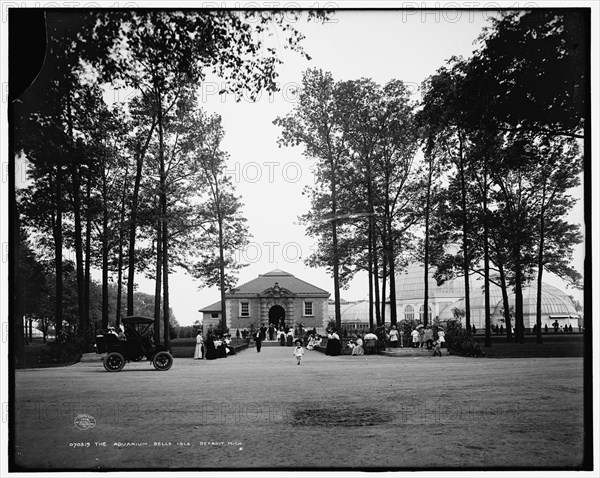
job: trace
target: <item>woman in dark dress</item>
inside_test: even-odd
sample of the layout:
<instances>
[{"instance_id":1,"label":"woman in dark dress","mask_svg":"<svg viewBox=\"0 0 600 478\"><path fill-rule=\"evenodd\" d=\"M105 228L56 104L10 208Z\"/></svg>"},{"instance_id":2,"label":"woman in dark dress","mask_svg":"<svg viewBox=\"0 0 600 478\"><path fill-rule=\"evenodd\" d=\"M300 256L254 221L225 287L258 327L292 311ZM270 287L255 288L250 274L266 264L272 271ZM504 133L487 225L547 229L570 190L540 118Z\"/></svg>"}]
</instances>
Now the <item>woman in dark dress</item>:
<instances>
[{"instance_id":1,"label":"woman in dark dress","mask_svg":"<svg viewBox=\"0 0 600 478\"><path fill-rule=\"evenodd\" d=\"M280 344L281 346L285 346L286 342L286 335L283 329L283 328L280 329L279 338Z\"/></svg>"},{"instance_id":2,"label":"woman in dark dress","mask_svg":"<svg viewBox=\"0 0 600 478\"><path fill-rule=\"evenodd\" d=\"M332 337L332 332L328 330L327 333L327 340L325 354L328 355L332 355L331 350L332 352L332 344L333 346Z\"/></svg>"},{"instance_id":3,"label":"woman in dark dress","mask_svg":"<svg viewBox=\"0 0 600 478\"><path fill-rule=\"evenodd\" d=\"M219 359L220 358L227 358L227 347L224 339L221 335L221 337L219 337L217 349Z\"/></svg>"},{"instance_id":4,"label":"woman in dark dress","mask_svg":"<svg viewBox=\"0 0 600 478\"><path fill-rule=\"evenodd\" d=\"M337 356L342 354L342 350L341 341L335 329L332 332L330 337L328 341L327 347L330 351L329 355L333 356Z\"/></svg>"},{"instance_id":5,"label":"woman in dark dress","mask_svg":"<svg viewBox=\"0 0 600 478\"><path fill-rule=\"evenodd\" d=\"M205 358L206 360L210 360L217 359L218 357L218 352L215 347L214 342L214 337L210 332L207 337L207 339L204 345L205 345Z\"/></svg>"}]
</instances>

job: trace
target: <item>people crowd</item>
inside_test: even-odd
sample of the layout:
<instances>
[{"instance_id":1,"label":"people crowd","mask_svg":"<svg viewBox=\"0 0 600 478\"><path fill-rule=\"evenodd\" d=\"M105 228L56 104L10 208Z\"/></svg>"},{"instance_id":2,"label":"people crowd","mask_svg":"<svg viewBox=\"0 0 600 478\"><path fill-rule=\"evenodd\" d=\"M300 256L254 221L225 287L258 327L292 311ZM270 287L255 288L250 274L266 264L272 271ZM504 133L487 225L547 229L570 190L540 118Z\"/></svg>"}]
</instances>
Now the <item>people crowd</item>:
<instances>
[{"instance_id":1,"label":"people crowd","mask_svg":"<svg viewBox=\"0 0 600 478\"><path fill-rule=\"evenodd\" d=\"M332 326L326 329L326 336L318 334L316 328L305 330L302 326L292 327L272 325L246 328L236 332L236 337L240 337L248 343L254 340L257 353L261 352L263 342L267 341L278 343L282 346L295 347L294 354L299 353L298 346L302 347L302 353L324 347L325 354L329 356L347 355L356 356L375 353L379 350L386 347L393 348L411 347L416 348L425 348L441 355L440 349L445 348L445 336L443 328L438 325L434 326L418 324L410 330L403 322L389 327L380 326L373 332L363 332L359 329L348 332L343 327L341 336L338 330ZM221 333L209 326L207 336L203 336L201 332L197 333L194 354L194 359L202 359L211 360L235 355L235 348L232 343L231 334L227 333Z\"/></svg>"},{"instance_id":2,"label":"people crowd","mask_svg":"<svg viewBox=\"0 0 600 478\"><path fill-rule=\"evenodd\" d=\"M392 349L408 347L413 348L421 348L434 352L433 356L442 355L441 349L446 348L446 343L444 327L438 323L425 325L417 323L409 326L403 321L390 327L380 326L373 332L363 333L364 329L353 329L348 334L344 327L341 335L333 325L326 329L326 336L322 337L313 326L312 331L298 324L297 328L273 324L256 328L242 329L241 336L248 344L251 339L255 341L257 353L261 352L262 342L278 342L281 346L296 347L294 354L300 364L304 350L311 351L324 347L325 354L329 356L347 355L358 356L376 352L387 347ZM194 352L194 359L207 359L224 358L235 354L235 348L231 342L231 333L219 334L210 328L205 339L200 332L196 338L196 346ZM556 321L550 325L554 333L573 333L572 324L561 325ZM492 331L497 334L503 332L503 324L492 324ZM543 331L548 334L549 326L545 323ZM472 325L470 332L475 335L477 329ZM113 329L108 332L117 335L117 331ZM302 354L297 350L298 346L302 348ZM240 337L239 329L235 336ZM537 331L533 327L532 334Z\"/></svg>"},{"instance_id":3,"label":"people crowd","mask_svg":"<svg viewBox=\"0 0 600 478\"><path fill-rule=\"evenodd\" d=\"M218 333L210 327L205 340L202 334L199 330L196 339L196 345L194 353L194 359L201 359L212 360L220 358L225 358L236 354L235 349L232 343L231 334L227 333Z\"/></svg>"}]
</instances>

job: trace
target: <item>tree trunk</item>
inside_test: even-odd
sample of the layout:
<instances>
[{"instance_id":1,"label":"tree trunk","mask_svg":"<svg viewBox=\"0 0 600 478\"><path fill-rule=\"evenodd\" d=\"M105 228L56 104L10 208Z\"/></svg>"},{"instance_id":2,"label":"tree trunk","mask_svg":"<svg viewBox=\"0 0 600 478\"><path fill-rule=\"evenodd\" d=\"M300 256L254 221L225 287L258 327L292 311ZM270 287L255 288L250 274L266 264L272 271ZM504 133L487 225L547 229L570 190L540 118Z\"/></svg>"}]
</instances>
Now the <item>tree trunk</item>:
<instances>
[{"instance_id":1,"label":"tree trunk","mask_svg":"<svg viewBox=\"0 0 600 478\"><path fill-rule=\"evenodd\" d=\"M425 229L424 252L424 269L425 267L424 276L424 326L427 327L428 323L428 312L429 308L428 303L429 267L429 230L431 195L431 191L433 168L432 161L429 159L429 164L427 188L425 214Z\"/></svg>"},{"instance_id":2,"label":"tree trunk","mask_svg":"<svg viewBox=\"0 0 600 478\"><path fill-rule=\"evenodd\" d=\"M468 249L468 238L469 232L466 199L467 193L463 157L463 153L462 138L459 138L459 165L461 188L462 225L463 257L463 269L465 288L465 325L467 330L470 330L471 326L470 313L470 297L469 274L469 267L470 263Z\"/></svg>"},{"instance_id":3,"label":"tree trunk","mask_svg":"<svg viewBox=\"0 0 600 478\"><path fill-rule=\"evenodd\" d=\"M84 339L84 346L87 352L88 339L87 341L87 333L89 321L85 304L85 283L83 257L82 225L81 212L81 202L80 189L81 185L80 170L74 153L71 162L72 193L74 216L75 250L78 304L79 326L79 336Z\"/></svg>"},{"instance_id":4,"label":"tree trunk","mask_svg":"<svg viewBox=\"0 0 600 478\"><path fill-rule=\"evenodd\" d=\"M157 121L153 118L153 122L143 147L138 146L136 165L136 171L130 216L129 233L128 271L127 296L127 315L134 315L134 299L135 277L135 247L137 224L137 217L139 198L139 194L143 168L143 161Z\"/></svg>"},{"instance_id":5,"label":"tree trunk","mask_svg":"<svg viewBox=\"0 0 600 478\"><path fill-rule=\"evenodd\" d=\"M222 208L219 184L219 179L217 174L214 174L215 186L215 197L217 208L217 216L219 240L219 273L221 305L221 326L222 330L226 330L227 324L227 320L225 298L225 270L224 247L224 236L223 225Z\"/></svg>"},{"instance_id":6,"label":"tree trunk","mask_svg":"<svg viewBox=\"0 0 600 478\"><path fill-rule=\"evenodd\" d=\"M143 157L140 152L138 155L135 180L130 216L129 233L128 268L127 297L127 315L129 316L134 315L134 298L135 276L135 246L137 223L137 213L143 163Z\"/></svg>"},{"instance_id":7,"label":"tree trunk","mask_svg":"<svg viewBox=\"0 0 600 478\"><path fill-rule=\"evenodd\" d=\"M58 337L62 330L62 326L63 316L62 311L63 289L63 275L62 252L63 245L62 236L62 191L61 187L62 177L61 165L58 163L56 171L56 182L55 186L56 200L56 217L54 233L55 247L55 267L56 279L55 316L55 336Z\"/></svg>"},{"instance_id":8,"label":"tree trunk","mask_svg":"<svg viewBox=\"0 0 600 478\"><path fill-rule=\"evenodd\" d=\"M155 290L154 305L154 335L156 344L160 343L160 310L161 298L162 280L161 282L162 274L162 231L160 217L157 220L157 234L156 245L157 249L156 264Z\"/></svg>"},{"instance_id":9,"label":"tree trunk","mask_svg":"<svg viewBox=\"0 0 600 478\"><path fill-rule=\"evenodd\" d=\"M220 285L221 311L222 317L221 319L222 329L226 331L227 323L227 314L225 305L225 272L224 249L223 229L222 218L219 212L219 250L220 258L219 256L220 278Z\"/></svg>"},{"instance_id":10,"label":"tree trunk","mask_svg":"<svg viewBox=\"0 0 600 478\"><path fill-rule=\"evenodd\" d=\"M543 343L542 333L541 331L542 323L541 319L542 297L542 292L543 284L542 280L543 272L543 260L540 256L538 259L538 269L537 286L536 309L536 343L541 344ZM543 239L541 239L540 247L543 247Z\"/></svg>"},{"instance_id":11,"label":"tree trunk","mask_svg":"<svg viewBox=\"0 0 600 478\"><path fill-rule=\"evenodd\" d=\"M125 181L124 181L120 214L119 237L118 259L117 272L118 276L117 281L117 297L116 306L115 327L119 329L121 322L122 288L123 290L123 263L125 227L125 210L126 194L128 183L128 171L126 171Z\"/></svg>"},{"instance_id":12,"label":"tree trunk","mask_svg":"<svg viewBox=\"0 0 600 478\"><path fill-rule=\"evenodd\" d=\"M23 278L19 271L19 258L21 253L20 222L18 210L14 210L13 239L12 243L9 243L9 248L12 248L12 256L14 259L10 264L14 278L13 287L14 306L13 311L14 326L13 331L14 359L17 363L22 362L24 358L25 351L24 314L25 297L22 291L24 290ZM10 169L9 173L14 177L14 164L9 164Z\"/></svg>"},{"instance_id":13,"label":"tree trunk","mask_svg":"<svg viewBox=\"0 0 600 478\"><path fill-rule=\"evenodd\" d=\"M380 304L379 275L379 269L377 255L377 251L376 236L374 230L372 235L373 241L373 252L372 256L373 264L373 273L374 293L375 315L375 320L378 326L382 325L381 319L380 308ZM374 219L370 216L369 220L371 221ZM372 226L371 229L375 229Z\"/></svg>"},{"instance_id":14,"label":"tree trunk","mask_svg":"<svg viewBox=\"0 0 600 478\"><path fill-rule=\"evenodd\" d=\"M488 234L487 222L484 226L484 293L485 315L485 338L484 347L491 347L491 327L490 304L490 293L489 289L490 285L490 277Z\"/></svg>"},{"instance_id":15,"label":"tree trunk","mask_svg":"<svg viewBox=\"0 0 600 478\"><path fill-rule=\"evenodd\" d=\"M395 271L395 246L392 232L391 219L389 221L388 236L389 271L390 302L390 321L391 325L397 325L397 309L396 294Z\"/></svg>"},{"instance_id":16,"label":"tree trunk","mask_svg":"<svg viewBox=\"0 0 600 478\"><path fill-rule=\"evenodd\" d=\"M116 306L115 317L115 327L119 330L121 323L121 310L122 304L123 276L123 270L122 272L123 264L123 246L121 241L119 245L118 259L117 290Z\"/></svg>"},{"instance_id":17,"label":"tree trunk","mask_svg":"<svg viewBox=\"0 0 600 478\"><path fill-rule=\"evenodd\" d=\"M72 195L74 219L75 251L78 309L79 325L78 333L80 337L84 339L84 351L88 350L87 332L89 320L86 313L85 304L85 282L83 266L82 222L81 219L81 198L80 194L81 180L81 173L75 152L72 148L70 166L72 185ZM66 98L66 114L68 134L71 144L74 144L73 121L73 114L71 104L71 84L66 80L67 85Z\"/></svg>"},{"instance_id":18,"label":"tree trunk","mask_svg":"<svg viewBox=\"0 0 600 478\"><path fill-rule=\"evenodd\" d=\"M387 242L385 236L382 236L382 253L383 251L382 260L382 273L381 302L381 321L383 325L385 325L386 317L386 293L387 271L387 253L386 246Z\"/></svg>"},{"instance_id":19,"label":"tree trunk","mask_svg":"<svg viewBox=\"0 0 600 478\"><path fill-rule=\"evenodd\" d=\"M164 345L166 350L170 351L170 324L169 307L170 309L169 300L169 272L168 249L168 228L167 221L163 220L162 228L163 227L163 271L163 312L164 334Z\"/></svg>"},{"instance_id":20,"label":"tree trunk","mask_svg":"<svg viewBox=\"0 0 600 478\"><path fill-rule=\"evenodd\" d=\"M370 331L373 332L374 330L374 324L373 301L374 294L373 283L373 261L372 263L373 248L371 230L369 227L368 238L368 273L369 283L368 288L369 318Z\"/></svg>"},{"instance_id":21,"label":"tree trunk","mask_svg":"<svg viewBox=\"0 0 600 478\"><path fill-rule=\"evenodd\" d=\"M107 179L103 172L102 183L103 206L102 219L102 327L104 331L108 328L109 318L108 278L109 267L108 262L109 248L108 244L109 240L108 233L108 209L107 198L108 194Z\"/></svg>"},{"instance_id":22,"label":"tree trunk","mask_svg":"<svg viewBox=\"0 0 600 478\"><path fill-rule=\"evenodd\" d=\"M507 343L513 343L512 327L510 313L510 306L508 297L506 277L502 265L498 265L501 284L502 299L503 305L506 328Z\"/></svg>"},{"instance_id":23,"label":"tree trunk","mask_svg":"<svg viewBox=\"0 0 600 478\"><path fill-rule=\"evenodd\" d=\"M159 200L160 206L159 219L159 228L162 228L162 245L163 287L163 313L164 345L166 350L170 350L169 296L168 281L169 270L168 269L169 264L168 259L168 232L167 209L167 192L165 162L164 145L164 129L161 96L160 90L157 87L156 92L157 103L158 109L157 114L159 138L160 183L160 196Z\"/></svg>"},{"instance_id":24,"label":"tree trunk","mask_svg":"<svg viewBox=\"0 0 600 478\"><path fill-rule=\"evenodd\" d=\"M542 280L543 276L544 259L545 229L545 203L544 205L546 190L546 184L544 179L542 190L542 202L540 214L540 235L538 255L538 269L537 286L536 309L536 343L541 344L543 343L541 327L542 327L541 314L542 316L542 292L543 284Z\"/></svg>"},{"instance_id":25,"label":"tree trunk","mask_svg":"<svg viewBox=\"0 0 600 478\"><path fill-rule=\"evenodd\" d=\"M487 166L487 162L488 158L486 156L484 167L484 179L483 202L484 237L484 293L485 315L485 338L484 347L491 347L491 328L490 305L490 268L489 245L489 237L487 195L488 191Z\"/></svg>"},{"instance_id":26,"label":"tree trunk","mask_svg":"<svg viewBox=\"0 0 600 478\"><path fill-rule=\"evenodd\" d=\"M88 324L89 326L90 308L90 302L91 262L90 264L91 256L91 181L91 173L88 169L86 191L86 227L85 250L85 261L84 284L84 309L88 318Z\"/></svg>"},{"instance_id":27,"label":"tree trunk","mask_svg":"<svg viewBox=\"0 0 600 478\"><path fill-rule=\"evenodd\" d=\"M515 294L515 338L518 343L524 343L524 323L523 312L522 275L521 264L520 249L517 244L514 248L515 278L515 284L514 288Z\"/></svg>"},{"instance_id":28,"label":"tree trunk","mask_svg":"<svg viewBox=\"0 0 600 478\"><path fill-rule=\"evenodd\" d=\"M333 257L332 259L333 267L335 313L335 319L336 329L341 330L341 313L340 294L339 271L339 256L338 249L337 226L337 186L335 165L333 159L330 159L330 165L331 169L330 173L332 209L332 237Z\"/></svg>"}]
</instances>

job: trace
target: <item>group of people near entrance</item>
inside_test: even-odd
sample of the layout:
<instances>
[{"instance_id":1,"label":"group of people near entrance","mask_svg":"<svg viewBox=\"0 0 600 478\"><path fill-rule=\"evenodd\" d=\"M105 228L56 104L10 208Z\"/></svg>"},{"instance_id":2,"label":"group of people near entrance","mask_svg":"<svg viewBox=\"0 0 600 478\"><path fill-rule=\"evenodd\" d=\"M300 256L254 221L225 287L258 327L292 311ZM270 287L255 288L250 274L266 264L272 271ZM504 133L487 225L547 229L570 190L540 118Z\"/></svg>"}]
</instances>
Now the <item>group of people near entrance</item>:
<instances>
[{"instance_id":1,"label":"group of people near entrance","mask_svg":"<svg viewBox=\"0 0 600 478\"><path fill-rule=\"evenodd\" d=\"M211 360L221 358L226 358L231 355L235 355L235 349L231 343L231 334L224 334L217 336L210 331L209 332L205 341L201 332L198 332L196 339L196 343L194 355L194 359L202 359Z\"/></svg>"},{"instance_id":2,"label":"group of people near entrance","mask_svg":"<svg viewBox=\"0 0 600 478\"><path fill-rule=\"evenodd\" d=\"M275 341L275 337L281 346L290 346L294 345L294 330L295 329L281 326L277 331L272 324L267 328L266 326L262 326L252 333L252 337L255 342L257 353L261 351L262 342L266 340L267 336L269 337L269 341Z\"/></svg>"},{"instance_id":3,"label":"group of people near entrance","mask_svg":"<svg viewBox=\"0 0 600 478\"><path fill-rule=\"evenodd\" d=\"M442 327L438 326L436 331L430 326L424 326L420 323L412 331L406 339L407 346L409 345L414 348L421 348L425 347L429 350L434 350L434 355L441 354L440 349L445 347L445 333ZM393 348L404 347L405 341L403 330L398 331L395 325L391 327L387 336L390 347Z\"/></svg>"},{"instance_id":4,"label":"group of people near entrance","mask_svg":"<svg viewBox=\"0 0 600 478\"><path fill-rule=\"evenodd\" d=\"M410 346L414 348L426 348L434 351L434 355L441 355L441 348L445 348L445 334L443 328L439 326L434 329L430 326L424 326L419 323L405 339L405 334L394 325L387 332L382 328L388 343L391 348ZM235 355L235 349L231 343L231 334L224 334L217 336L211 328L205 341L201 332L197 333L194 359L205 359L210 360ZM281 346L296 346L293 352L299 365L304 352L302 339L299 337L295 339L293 328L281 327L277 330L272 324L268 327L262 326L250 333L255 342L257 352L261 351L262 342L269 337L269 341L278 341ZM336 329L328 329L325 354L331 356L346 354L359 356L365 354L365 341L371 334L374 340L378 339L377 335L371 333L364 336L357 334L343 347L340 337ZM307 337L306 350L312 350L322 345L322 338L314 329ZM245 334L246 328L241 334L247 338L249 334ZM305 333L304 328L301 333Z\"/></svg>"}]
</instances>

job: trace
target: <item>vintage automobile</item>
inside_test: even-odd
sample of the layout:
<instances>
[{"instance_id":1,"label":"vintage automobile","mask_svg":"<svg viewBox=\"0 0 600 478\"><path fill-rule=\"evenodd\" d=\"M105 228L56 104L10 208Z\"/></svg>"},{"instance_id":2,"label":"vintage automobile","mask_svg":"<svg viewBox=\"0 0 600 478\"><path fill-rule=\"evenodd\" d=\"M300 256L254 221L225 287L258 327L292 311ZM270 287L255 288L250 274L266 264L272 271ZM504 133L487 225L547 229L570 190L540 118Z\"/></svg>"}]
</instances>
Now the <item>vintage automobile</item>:
<instances>
[{"instance_id":1,"label":"vintage automobile","mask_svg":"<svg viewBox=\"0 0 600 478\"><path fill-rule=\"evenodd\" d=\"M114 331L108 331L96 336L96 353L101 354L108 354L103 359L104 368L110 372L117 372L123 369L126 362L137 361L144 359L151 361L155 369L161 371L169 370L173 363L173 356L160 344L155 344L153 338L153 327L154 319L142 316L130 316L122 319L126 339L120 339Z\"/></svg>"}]
</instances>

